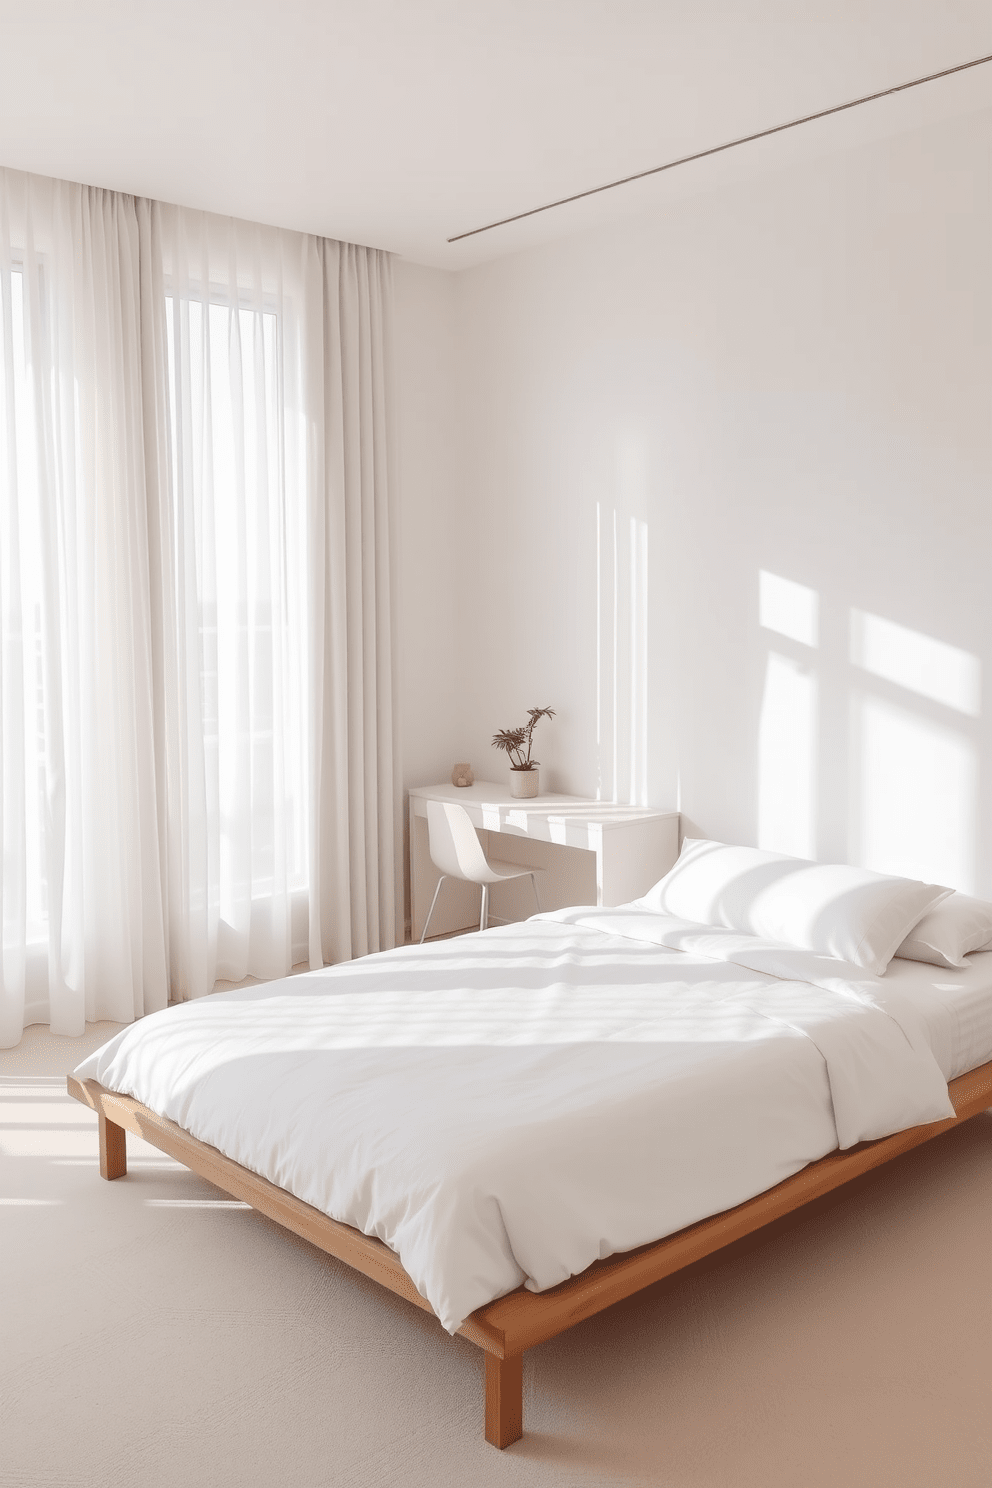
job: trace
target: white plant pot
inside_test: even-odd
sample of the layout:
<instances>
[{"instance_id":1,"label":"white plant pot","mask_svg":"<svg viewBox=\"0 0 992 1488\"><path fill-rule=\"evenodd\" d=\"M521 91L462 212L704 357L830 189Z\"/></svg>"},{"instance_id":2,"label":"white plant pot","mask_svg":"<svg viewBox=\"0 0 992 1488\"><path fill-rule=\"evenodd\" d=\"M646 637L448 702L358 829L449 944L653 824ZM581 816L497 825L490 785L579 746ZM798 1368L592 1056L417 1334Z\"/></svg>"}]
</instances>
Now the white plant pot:
<instances>
[{"instance_id":1,"label":"white plant pot","mask_svg":"<svg viewBox=\"0 0 992 1488\"><path fill-rule=\"evenodd\" d=\"M517 798L527 798L536 797L539 793L539 769L536 767L529 770L510 769L510 785L511 795Z\"/></svg>"}]
</instances>

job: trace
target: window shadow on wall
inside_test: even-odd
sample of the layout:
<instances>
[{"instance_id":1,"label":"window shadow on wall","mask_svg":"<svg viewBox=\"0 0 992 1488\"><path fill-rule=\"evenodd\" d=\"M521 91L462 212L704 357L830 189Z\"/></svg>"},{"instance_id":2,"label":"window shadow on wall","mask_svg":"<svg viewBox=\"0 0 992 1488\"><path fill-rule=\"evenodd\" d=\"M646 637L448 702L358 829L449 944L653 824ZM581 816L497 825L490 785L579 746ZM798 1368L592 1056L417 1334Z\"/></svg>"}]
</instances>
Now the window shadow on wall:
<instances>
[{"instance_id":1,"label":"window shadow on wall","mask_svg":"<svg viewBox=\"0 0 992 1488\"><path fill-rule=\"evenodd\" d=\"M803 856L845 859L854 864L975 892L980 874L977 833L980 800L981 660L974 654L884 617L854 607L836 606L812 588L763 569L758 574L757 615L764 651L764 679L758 727L758 846ZM845 850L838 852L840 818Z\"/></svg>"}]
</instances>

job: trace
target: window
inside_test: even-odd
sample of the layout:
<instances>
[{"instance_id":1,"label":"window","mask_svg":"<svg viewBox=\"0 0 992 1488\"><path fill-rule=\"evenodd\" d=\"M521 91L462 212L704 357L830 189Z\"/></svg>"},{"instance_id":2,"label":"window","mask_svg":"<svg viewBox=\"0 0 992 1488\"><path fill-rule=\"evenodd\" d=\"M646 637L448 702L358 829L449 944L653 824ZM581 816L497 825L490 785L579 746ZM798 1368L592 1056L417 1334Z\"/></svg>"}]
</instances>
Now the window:
<instances>
[{"instance_id":1,"label":"window","mask_svg":"<svg viewBox=\"0 0 992 1488\"><path fill-rule=\"evenodd\" d=\"M251 304L222 286L211 285L209 292L167 293L173 538L176 552L176 613L196 629L208 817L215 823L221 918L237 923L237 905L286 889L305 890L308 876L307 804L305 491L288 443L283 372L284 324L275 306ZM195 599L181 591L193 583Z\"/></svg>"}]
</instances>

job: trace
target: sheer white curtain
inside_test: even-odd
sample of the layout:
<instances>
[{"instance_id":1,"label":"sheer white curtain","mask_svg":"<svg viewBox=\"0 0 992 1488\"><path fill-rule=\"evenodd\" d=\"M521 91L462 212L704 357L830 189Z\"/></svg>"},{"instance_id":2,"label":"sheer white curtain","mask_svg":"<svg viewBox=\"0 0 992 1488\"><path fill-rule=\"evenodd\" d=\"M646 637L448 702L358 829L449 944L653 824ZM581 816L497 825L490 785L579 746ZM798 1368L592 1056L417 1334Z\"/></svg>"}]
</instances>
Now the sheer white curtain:
<instances>
[{"instance_id":1,"label":"sheer white curtain","mask_svg":"<svg viewBox=\"0 0 992 1488\"><path fill-rule=\"evenodd\" d=\"M144 201L138 205L144 259L150 266L147 319L164 316L164 355L156 353L155 425L170 432L157 447L155 540L162 582L163 755L169 762L168 894L173 996L208 992L216 977L279 976L300 960L316 966L393 944L396 798L392 752L385 336L389 259L375 251Z\"/></svg>"},{"instance_id":2,"label":"sheer white curtain","mask_svg":"<svg viewBox=\"0 0 992 1488\"><path fill-rule=\"evenodd\" d=\"M23 1022L44 1018L58 1033L81 1033L86 1018L130 1019L167 1001L167 961L162 910L158 800L154 759L149 567L144 495L136 217L133 201L87 188L4 172L0 184L0 754L2 833L3 980L0 1001L0 1045L18 1041Z\"/></svg>"},{"instance_id":3,"label":"sheer white curtain","mask_svg":"<svg viewBox=\"0 0 992 1488\"><path fill-rule=\"evenodd\" d=\"M209 992L217 978L282 975L301 960L315 966L394 943L397 795L393 755L388 481L386 425L389 258L370 250L0 170L0 711L4 961L0 1000L0 1044L15 1042L24 1022L49 1020L62 1032L80 1032L84 1018L129 1019L174 1000Z\"/></svg>"},{"instance_id":4,"label":"sheer white curtain","mask_svg":"<svg viewBox=\"0 0 992 1488\"><path fill-rule=\"evenodd\" d=\"M317 639L307 624L307 430L302 402L300 338L305 309L299 236L145 202L139 205L145 256L153 271L148 317L157 316L164 354L156 356L156 416L169 437L158 444L156 558L162 574L160 620L164 701L160 739L169 774L168 889L173 996L207 993L218 977L279 976L310 956L307 933L312 784L308 747L307 663Z\"/></svg>"}]
</instances>

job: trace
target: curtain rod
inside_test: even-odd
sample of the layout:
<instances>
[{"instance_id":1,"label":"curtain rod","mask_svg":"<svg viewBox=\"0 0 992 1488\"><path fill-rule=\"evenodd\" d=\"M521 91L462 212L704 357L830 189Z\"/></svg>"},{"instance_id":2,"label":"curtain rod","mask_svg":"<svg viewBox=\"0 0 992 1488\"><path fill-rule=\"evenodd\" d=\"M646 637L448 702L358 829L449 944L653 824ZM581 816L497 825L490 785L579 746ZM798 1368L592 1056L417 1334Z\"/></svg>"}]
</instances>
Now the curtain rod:
<instances>
[{"instance_id":1,"label":"curtain rod","mask_svg":"<svg viewBox=\"0 0 992 1488\"><path fill-rule=\"evenodd\" d=\"M778 125L680 158L597 187L588 189L543 205L459 234L445 241L453 243L541 213L672 169L799 126L988 63L992 58L992 54L968 62Z\"/></svg>"}]
</instances>

